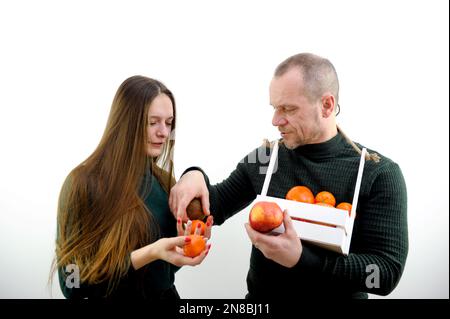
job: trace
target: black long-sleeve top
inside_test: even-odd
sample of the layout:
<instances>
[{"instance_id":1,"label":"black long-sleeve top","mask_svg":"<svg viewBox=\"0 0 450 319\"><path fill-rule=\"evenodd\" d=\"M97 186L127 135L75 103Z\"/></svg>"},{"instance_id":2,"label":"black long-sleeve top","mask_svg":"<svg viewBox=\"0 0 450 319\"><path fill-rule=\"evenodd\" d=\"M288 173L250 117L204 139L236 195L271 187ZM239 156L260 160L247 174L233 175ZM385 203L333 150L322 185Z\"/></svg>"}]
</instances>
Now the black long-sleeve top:
<instances>
[{"instance_id":1,"label":"black long-sleeve top","mask_svg":"<svg viewBox=\"0 0 450 319\"><path fill-rule=\"evenodd\" d=\"M179 298L178 294L174 285L175 272L180 268L162 260L156 260L146 265L138 270L134 269L130 261L129 272L121 279L117 286L111 294L107 295L108 282L104 282L97 284L89 284L81 282L78 289L72 284L67 285L66 281L73 272L73 268L66 272L66 267L59 267L58 272L60 286L64 296L71 299L92 298L97 298L113 300L146 300L175 299ZM159 238L177 236L176 221L168 206L168 194L155 176L148 173L142 183L150 186L150 191L147 195L143 197L145 204L158 224L159 234Z\"/></svg>"}]
</instances>

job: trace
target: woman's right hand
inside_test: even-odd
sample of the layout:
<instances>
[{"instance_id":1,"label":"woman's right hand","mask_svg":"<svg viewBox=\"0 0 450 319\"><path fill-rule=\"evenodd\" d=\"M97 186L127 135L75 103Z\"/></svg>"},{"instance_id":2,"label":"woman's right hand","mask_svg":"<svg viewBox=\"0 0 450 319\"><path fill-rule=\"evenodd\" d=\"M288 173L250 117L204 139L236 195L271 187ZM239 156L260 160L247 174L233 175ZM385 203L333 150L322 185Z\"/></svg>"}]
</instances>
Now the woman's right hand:
<instances>
[{"instance_id":1,"label":"woman's right hand","mask_svg":"<svg viewBox=\"0 0 450 319\"><path fill-rule=\"evenodd\" d=\"M176 266L180 267L186 265L195 266L201 263L207 255L211 246L210 244L206 244L206 249L199 255L193 258L185 256L183 250L183 246L189 242L190 238L187 236L180 236L176 237L168 238L163 238L159 240L155 243L159 252L160 259L164 260Z\"/></svg>"},{"instance_id":2,"label":"woman's right hand","mask_svg":"<svg viewBox=\"0 0 450 319\"><path fill-rule=\"evenodd\" d=\"M211 246L210 244L206 244L206 249L199 255L193 258L185 256L184 257L183 246L190 240L188 236L177 236L179 237L161 238L153 243L136 250L131 253L131 262L135 270L136 270L156 260L160 259L179 267L187 265L191 266L195 266L201 263L207 255Z\"/></svg>"}]
</instances>

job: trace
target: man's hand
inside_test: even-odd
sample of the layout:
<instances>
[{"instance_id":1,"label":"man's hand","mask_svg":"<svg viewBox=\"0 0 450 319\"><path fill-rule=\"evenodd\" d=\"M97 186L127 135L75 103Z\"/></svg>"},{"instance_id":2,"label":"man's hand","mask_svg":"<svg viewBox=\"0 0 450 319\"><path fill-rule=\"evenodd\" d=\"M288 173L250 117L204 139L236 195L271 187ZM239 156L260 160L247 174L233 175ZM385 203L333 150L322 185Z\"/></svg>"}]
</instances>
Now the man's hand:
<instances>
[{"instance_id":1,"label":"man's hand","mask_svg":"<svg viewBox=\"0 0 450 319\"><path fill-rule=\"evenodd\" d=\"M291 268L297 264L300 258L302 251L302 244L292 224L291 218L285 210L283 213L284 220L283 221L285 229L284 233L277 236L264 234L256 231L247 223L245 225L246 230L250 239L254 246L262 252L266 258L270 259L280 264L285 267Z\"/></svg>"},{"instance_id":2,"label":"man's hand","mask_svg":"<svg viewBox=\"0 0 450 319\"><path fill-rule=\"evenodd\" d=\"M209 208L209 193L203 174L197 170L191 170L182 176L178 182L171 188L169 199L169 206L176 219L181 218L182 222L187 222L188 218L186 211L186 208L194 198L200 198L202 205L204 215L208 216L210 215Z\"/></svg>"}]
</instances>

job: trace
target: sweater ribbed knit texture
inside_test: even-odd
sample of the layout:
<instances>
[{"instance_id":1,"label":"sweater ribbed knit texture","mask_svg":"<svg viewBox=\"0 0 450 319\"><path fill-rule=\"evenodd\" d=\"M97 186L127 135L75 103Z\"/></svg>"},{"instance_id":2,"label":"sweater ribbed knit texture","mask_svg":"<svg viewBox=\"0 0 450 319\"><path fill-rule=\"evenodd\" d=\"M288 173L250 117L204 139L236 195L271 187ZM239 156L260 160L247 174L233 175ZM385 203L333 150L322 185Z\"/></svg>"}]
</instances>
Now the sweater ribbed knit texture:
<instances>
[{"instance_id":1,"label":"sweater ribbed knit texture","mask_svg":"<svg viewBox=\"0 0 450 319\"><path fill-rule=\"evenodd\" d=\"M303 252L297 265L292 268L286 268L268 259L256 248L252 247L247 283L250 298L367 298L367 293L386 295L392 291L399 281L405 265L408 249L407 212L407 197L405 181L398 165L386 157L381 155L381 162L366 161L359 196L349 255L346 256L303 242ZM324 143L301 146L292 150L280 144L276 169L273 173L267 195L284 198L289 189L298 185L304 185L310 188L314 194L325 190L334 194L337 204L344 201L352 203L360 156L338 133L335 137ZM213 186L209 182L205 173L210 195L210 209L216 224L220 224L250 204L261 191L271 150L263 145L246 156L226 180Z\"/></svg>"}]
</instances>

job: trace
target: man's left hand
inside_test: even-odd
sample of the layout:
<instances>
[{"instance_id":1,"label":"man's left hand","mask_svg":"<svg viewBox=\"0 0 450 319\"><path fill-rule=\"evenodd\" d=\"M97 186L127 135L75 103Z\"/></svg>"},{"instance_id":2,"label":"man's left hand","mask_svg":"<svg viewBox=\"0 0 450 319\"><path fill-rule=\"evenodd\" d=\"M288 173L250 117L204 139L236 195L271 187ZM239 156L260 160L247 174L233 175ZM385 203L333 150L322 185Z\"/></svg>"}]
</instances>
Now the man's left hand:
<instances>
[{"instance_id":1,"label":"man's left hand","mask_svg":"<svg viewBox=\"0 0 450 319\"><path fill-rule=\"evenodd\" d=\"M274 235L264 234L254 230L247 222L245 225L246 231L253 245L263 253L265 257L278 263L285 267L291 268L297 264L300 258L302 251L302 244L292 224L292 220L286 210L283 213L283 221L285 229L284 233L276 236Z\"/></svg>"}]
</instances>

